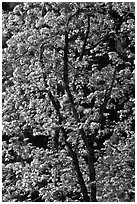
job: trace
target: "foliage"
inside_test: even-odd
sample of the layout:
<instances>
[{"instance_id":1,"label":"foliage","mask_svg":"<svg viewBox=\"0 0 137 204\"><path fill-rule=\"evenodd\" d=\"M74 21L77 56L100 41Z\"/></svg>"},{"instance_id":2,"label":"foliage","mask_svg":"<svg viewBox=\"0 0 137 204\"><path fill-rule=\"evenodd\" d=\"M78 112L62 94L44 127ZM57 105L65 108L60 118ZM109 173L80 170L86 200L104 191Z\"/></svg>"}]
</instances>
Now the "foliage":
<instances>
[{"instance_id":1,"label":"foliage","mask_svg":"<svg viewBox=\"0 0 137 204\"><path fill-rule=\"evenodd\" d=\"M134 3L87 3L81 2L44 3L37 2L33 3L20 3L15 6L12 11L3 10L3 29L2 43L3 51L2 79L3 85L3 183L3 201L44 201L97 201L134 201L134 195L134 123L134 100L135 96L134 69Z\"/></svg>"}]
</instances>

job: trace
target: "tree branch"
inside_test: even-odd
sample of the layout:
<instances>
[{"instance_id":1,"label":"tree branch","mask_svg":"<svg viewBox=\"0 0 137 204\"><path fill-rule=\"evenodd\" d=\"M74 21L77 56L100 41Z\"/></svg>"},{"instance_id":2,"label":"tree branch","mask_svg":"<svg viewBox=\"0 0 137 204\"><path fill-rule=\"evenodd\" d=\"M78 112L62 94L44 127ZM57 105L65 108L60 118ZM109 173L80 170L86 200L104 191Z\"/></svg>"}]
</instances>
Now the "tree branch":
<instances>
[{"instance_id":1,"label":"tree branch","mask_svg":"<svg viewBox=\"0 0 137 204\"><path fill-rule=\"evenodd\" d=\"M43 42L40 46L39 53L39 60L42 64L44 66L43 62L43 58L44 46L46 43L47 42Z\"/></svg>"},{"instance_id":2,"label":"tree branch","mask_svg":"<svg viewBox=\"0 0 137 204\"><path fill-rule=\"evenodd\" d=\"M65 41L64 54L63 61L64 59L63 74L63 80L65 87L65 89L67 93L69 100L70 101L73 112L73 114L77 122L79 122L79 119L77 111L75 107L75 106L72 94L71 93L69 86L68 71L68 40L69 42L68 36L68 32L66 28L65 35Z\"/></svg>"},{"instance_id":3,"label":"tree branch","mask_svg":"<svg viewBox=\"0 0 137 204\"><path fill-rule=\"evenodd\" d=\"M106 95L105 93L104 101L100 109L100 116L99 121L101 124L102 121L104 112L107 105L109 99L111 95L112 90L116 76L117 68L117 66L116 66L114 71L112 81L110 87L108 91L106 89Z\"/></svg>"},{"instance_id":4,"label":"tree branch","mask_svg":"<svg viewBox=\"0 0 137 204\"><path fill-rule=\"evenodd\" d=\"M48 89L48 94L49 98L51 101L53 106L56 111L57 116L58 116L60 128L62 132L65 142L65 143L67 147L73 162L73 164L75 168L77 175L78 181L80 185L82 194L83 194L83 198L85 202L86 201L89 202L90 200L89 196L88 195L87 189L84 181L83 176L80 169L78 160L77 155L73 149L71 145L67 140L67 134L62 124L63 120L63 116L60 113L60 105L58 100L53 96L52 92ZM43 55L41 51L40 56L40 61L42 64L43 67ZM68 79L68 71L67 73L65 68L65 72L64 77L67 81ZM67 83L66 88L67 88L66 90L68 91L69 90L68 85ZM63 49L66 51L64 51L67 55L67 49ZM66 92L68 93L69 98L70 96L70 92ZM68 66L67 63L66 66ZM66 44L67 46L67 43ZM67 82L68 84L68 81Z\"/></svg>"},{"instance_id":5,"label":"tree branch","mask_svg":"<svg viewBox=\"0 0 137 204\"><path fill-rule=\"evenodd\" d=\"M79 61L83 61L82 60L84 53L87 42L88 36L90 32L90 17L88 14L88 25L85 38L82 49L81 53L79 57Z\"/></svg>"},{"instance_id":6,"label":"tree branch","mask_svg":"<svg viewBox=\"0 0 137 204\"><path fill-rule=\"evenodd\" d=\"M73 149L70 143L68 142L67 141L67 134L63 126L62 127L63 118L61 114L60 115L60 111L58 105L58 104L51 92L48 93L50 100L51 100L54 107L58 116L59 120L60 128L62 132L65 142L65 143L67 147L73 162L73 164L75 168L77 175L78 181L80 185L82 194L83 194L83 198L85 202L86 201L89 202L90 200L89 196L88 195L87 188L86 188L84 180L80 169L78 160L77 155Z\"/></svg>"},{"instance_id":7,"label":"tree branch","mask_svg":"<svg viewBox=\"0 0 137 204\"><path fill-rule=\"evenodd\" d=\"M68 29L68 25L71 19L80 12L80 8L78 8L76 12L75 12L71 15L69 16L66 26Z\"/></svg>"},{"instance_id":8,"label":"tree branch","mask_svg":"<svg viewBox=\"0 0 137 204\"><path fill-rule=\"evenodd\" d=\"M90 201L92 202L96 202L96 180L95 173L94 160L95 162L94 153L94 146L93 148L94 140L89 147L88 162L89 173L90 183Z\"/></svg>"},{"instance_id":9,"label":"tree branch","mask_svg":"<svg viewBox=\"0 0 137 204\"><path fill-rule=\"evenodd\" d=\"M67 135L63 126L61 127L62 133L65 139L65 143L67 147L73 162L73 164L75 168L77 175L78 181L80 185L82 194L83 194L83 197L84 201L89 202L90 202L90 199L88 195L87 188L86 188L82 173L81 172L79 165L79 163L77 155L73 150L73 149L70 143L67 142Z\"/></svg>"},{"instance_id":10,"label":"tree branch","mask_svg":"<svg viewBox=\"0 0 137 204\"><path fill-rule=\"evenodd\" d=\"M56 111L57 116L58 116L60 128L64 139L65 140L65 144L67 147L71 157L77 174L77 178L80 185L82 194L83 196L83 200L88 202L92 201L96 201L96 190L95 177L94 160L92 159L92 161L89 161L89 168L90 182L91 186L90 187L91 191L90 193L90 197L89 197L83 176L80 169L78 158L76 153L73 149L71 144L67 141L67 135L66 131L63 126L63 117L60 113L60 107L61 109L59 102L53 95L49 88L47 88L46 91L48 94L49 99L51 100L52 104ZM63 76L63 80L65 85L65 89L69 98L70 102L73 112L74 117L79 124L80 121L77 111L75 107L74 101L69 87L68 70L68 32L66 28L65 35L65 39L64 56L63 61L64 59ZM84 142L89 153L89 160L92 158L94 157L94 151L93 148L91 153L91 147L89 147L89 143L88 138L83 128L83 127L79 129L79 133L80 133ZM42 43L40 49L39 59L44 70L43 56L44 48L44 44L46 43ZM46 88L47 86L46 77L44 77L45 85ZM86 45L86 41L84 41L83 50L84 50ZM88 38L88 33L87 36Z\"/></svg>"}]
</instances>

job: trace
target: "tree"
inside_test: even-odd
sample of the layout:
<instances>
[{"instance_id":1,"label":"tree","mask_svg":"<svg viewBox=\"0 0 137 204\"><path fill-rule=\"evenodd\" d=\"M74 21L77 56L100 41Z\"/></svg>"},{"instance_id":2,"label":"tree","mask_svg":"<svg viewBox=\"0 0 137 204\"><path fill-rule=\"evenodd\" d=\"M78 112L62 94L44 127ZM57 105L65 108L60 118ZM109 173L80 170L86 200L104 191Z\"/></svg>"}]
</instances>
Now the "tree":
<instances>
[{"instance_id":1,"label":"tree","mask_svg":"<svg viewBox=\"0 0 137 204\"><path fill-rule=\"evenodd\" d=\"M39 199L43 201L85 201L89 202L104 201L117 201L121 199L121 194L124 201L128 201L129 195L134 194L134 177L134 165L129 166L130 160L134 161L134 131L132 127L134 119L134 27L134 3L81 3L77 2L59 3L25 3L15 6L12 12L3 12L3 32L12 33L3 50L3 171L4 184L3 191L3 201L34 201ZM120 177L116 174L114 177L115 184L105 183L107 179L111 180L116 165L121 167L120 176L125 175L120 184L118 182ZM127 183L129 188L125 189L123 183ZM131 173L131 180L127 177ZM112 188L115 192L112 197ZM130 147L132 152L127 152Z\"/></svg>"}]
</instances>

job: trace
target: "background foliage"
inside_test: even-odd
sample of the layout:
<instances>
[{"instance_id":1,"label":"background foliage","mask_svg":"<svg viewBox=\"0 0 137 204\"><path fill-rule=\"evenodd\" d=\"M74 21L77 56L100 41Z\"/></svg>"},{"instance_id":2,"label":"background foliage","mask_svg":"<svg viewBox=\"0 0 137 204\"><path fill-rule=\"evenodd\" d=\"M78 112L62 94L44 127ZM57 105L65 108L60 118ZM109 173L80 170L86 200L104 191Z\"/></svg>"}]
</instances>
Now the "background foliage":
<instances>
[{"instance_id":1,"label":"background foliage","mask_svg":"<svg viewBox=\"0 0 137 204\"><path fill-rule=\"evenodd\" d=\"M135 99L134 64L134 56L135 52L134 43L134 20L134 3L81 3L77 2L59 3L37 3L3 3L2 24L2 53L3 59L2 70L3 76L2 80L3 90L3 150L2 154L3 182L3 201L16 201L20 202L27 201L84 201L83 195L81 189L75 169L74 161L67 147L70 145L77 156L79 167L81 171L89 196L90 192L89 167L88 153L85 142L80 132L82 129L86 133L87 139L92 140L94 148L93 152L96 181L96 197L98 202L103 202L134 201L134 193L135 189L134 179L135 157L134 134L135 128L134 103ZM62 127L63 127L68 138L63 138ZM68 72L65 71L67 66Z\"/></svg>"}]
</instances>

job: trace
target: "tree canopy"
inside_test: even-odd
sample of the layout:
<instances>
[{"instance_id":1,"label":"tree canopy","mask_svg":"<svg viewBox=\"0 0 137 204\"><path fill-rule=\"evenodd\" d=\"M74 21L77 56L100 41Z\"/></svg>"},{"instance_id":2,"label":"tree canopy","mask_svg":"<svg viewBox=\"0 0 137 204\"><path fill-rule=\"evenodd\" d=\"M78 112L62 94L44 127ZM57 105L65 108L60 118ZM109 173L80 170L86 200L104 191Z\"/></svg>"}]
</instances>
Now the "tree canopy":
<instances>
[{"instance_id":1,"label":"tree canopy","mask_svg":"<svg viewBox=\"0 0 137 204\"><path fill-rule=\"evenodd\" d=\"M3 202L24 202L31 201L35 202L74 201L103 202L134 201L135 186L134 182L135 154L134 134L135 130L135 89L134 72L135 66L134 62L135 54L135 6L133 2L99 2L43 2L15 3L5 2L2 7L2 57L3 131L2 135L3 143L2 161L3 165Z\"/></svg>"}]
</instances>

